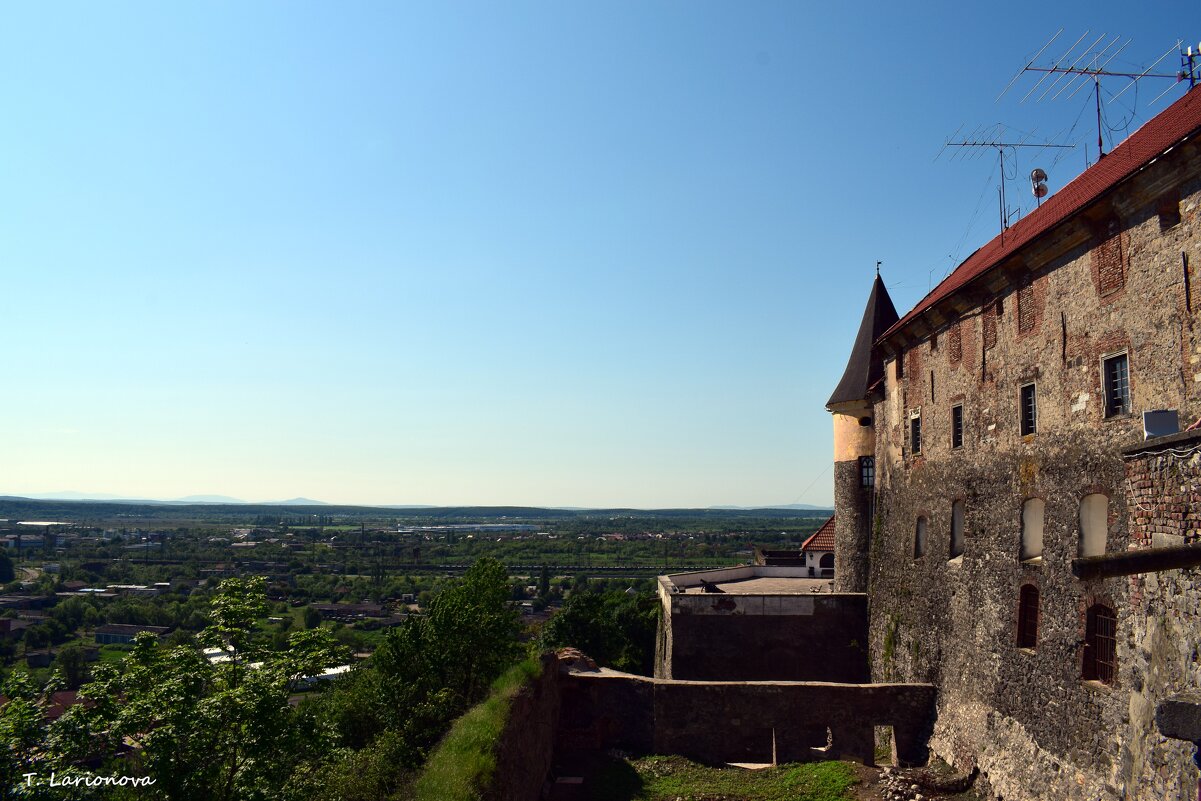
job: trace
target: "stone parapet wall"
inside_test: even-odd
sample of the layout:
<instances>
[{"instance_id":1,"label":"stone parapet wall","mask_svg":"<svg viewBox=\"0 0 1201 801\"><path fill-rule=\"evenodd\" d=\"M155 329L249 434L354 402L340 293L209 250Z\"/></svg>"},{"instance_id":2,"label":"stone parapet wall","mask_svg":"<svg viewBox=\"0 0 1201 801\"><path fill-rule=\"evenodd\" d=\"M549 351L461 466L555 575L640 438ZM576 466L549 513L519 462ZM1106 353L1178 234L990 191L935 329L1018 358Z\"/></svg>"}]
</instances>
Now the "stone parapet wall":
<instances>
[{"instance_id":1,"label":"stone parapet wall","mask_svg":"<svg viewBox=\"0 0 1201 801\"><path fill-rule=\"evenodd\" d=\"M875 757L874 726L892 726L899 761L911 764L924 764L937 691L927 684L864 685L809 682L698 682L666 681L608 671L602 674L574 673L563 678L563 712L559 729L562 747L617 748L638 753L679 754L707 762L773 762L847 758L873 765Z\"/></svg>"}]
</instances>

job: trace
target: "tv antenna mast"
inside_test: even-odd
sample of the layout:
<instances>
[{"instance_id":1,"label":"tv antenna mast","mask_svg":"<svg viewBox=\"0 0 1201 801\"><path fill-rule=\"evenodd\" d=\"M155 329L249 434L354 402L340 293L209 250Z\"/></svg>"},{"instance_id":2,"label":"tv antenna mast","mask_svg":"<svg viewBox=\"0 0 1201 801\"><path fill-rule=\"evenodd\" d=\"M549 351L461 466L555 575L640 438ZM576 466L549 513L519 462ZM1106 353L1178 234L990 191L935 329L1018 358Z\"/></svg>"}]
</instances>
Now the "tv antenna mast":
<instances>
[{"instance_id":1,"label":"tv antenna mast","mask_svg":"<svg viewBox=\"0 0 1201 801\"><path fill-rule=\"evenodd\" d=\"M1145 78L1170 78L1177 82L1188 79L1193 86L1196 81L1196 60L1190 46L1187 57L1182 51L1182 70L1174 73L1155 73L1151 71L1183 43L1179 40L1153 63L1141 72L1123 72L1106 69L1125 49L1133 40L1116 36L1098 49L1108 38L1108 34L1102 34L1078 51L1078 47L1091 35L1087 29L1059 58L1049 64L1035 64L1038 60L1063 32L1061 27L1014 76L998 96L998 102L1025 73L1040 73L1041 77L1019 102L1023 103L1042 88L1035 102L1040 102L1050 96L1052 101L1070 90L1067 98L1073 97L1084 87L1092 83L1096 113L1098 158L1105 156L1102 134L1101 82L1103 78L1125 78L1131 82L1107 102L1111 104L1129 88ZM1044 87L1044 83L1054 74L1054 79ZM1160 99L1169 90L1165 90L1152 103Z\"/></svg>"},{"instance_id":2,"label":"tv antenna mast","mask_svg":"<svg viewBox=\"0 0 1201 801\"><path fill-rule=\"evenodd\" d=\"M1033 148L1073 149L1076 145L1066 145L1026 141L1031 134L1027 134L1025 138L1014 141L1006 141L1004 126L999 124L991 129L978 129L962 141L946 141L940 154L949 148L961 148L966 151L972 149L981 150L992 148L996 150L999 158L1001 179L998 191L1001 235L1003 242L1004 233L1011 225L1011 213L1007 205L1005 159L1006 149ZM1046 193L1046 173L1038 169L1042 177L1038 182L1042 187L1042 195L1035 191L1035 196L1039 202Z\"/></svg>"}]
</instances>

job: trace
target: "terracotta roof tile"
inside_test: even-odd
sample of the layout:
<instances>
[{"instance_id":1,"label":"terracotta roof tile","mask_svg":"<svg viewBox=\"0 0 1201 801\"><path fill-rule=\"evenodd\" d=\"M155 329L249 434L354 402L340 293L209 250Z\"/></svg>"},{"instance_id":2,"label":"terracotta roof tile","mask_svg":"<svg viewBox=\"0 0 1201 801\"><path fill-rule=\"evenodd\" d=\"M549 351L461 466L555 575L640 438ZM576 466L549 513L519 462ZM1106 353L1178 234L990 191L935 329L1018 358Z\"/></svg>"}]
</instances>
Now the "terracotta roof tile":
<instances>
[{"instance_id":1,"label":"terracotta roof tile","mask_svg":"<svg viewBox=\"0 0 1201 801\"><path fill-rule=\"evenodd\" d=\"M1201 89L1192 90L1145 124L1110 153L1054 194L1037 209L975 252L884 334L883 339L900 330L923 312L998 265L1017 250L1079 212L1172 147L1201 129Z\"/></svg>"},{"instance_id":2,"label":"terracotta roof tile","mask_svg":"<svg viewBox=\"0 0 1201 801\"><path fill-rule=\"evenodd\" d=\"M835 551L835 517L831 516L817 531L802 544L801 551Z\"/></svg>"}]
</instances>

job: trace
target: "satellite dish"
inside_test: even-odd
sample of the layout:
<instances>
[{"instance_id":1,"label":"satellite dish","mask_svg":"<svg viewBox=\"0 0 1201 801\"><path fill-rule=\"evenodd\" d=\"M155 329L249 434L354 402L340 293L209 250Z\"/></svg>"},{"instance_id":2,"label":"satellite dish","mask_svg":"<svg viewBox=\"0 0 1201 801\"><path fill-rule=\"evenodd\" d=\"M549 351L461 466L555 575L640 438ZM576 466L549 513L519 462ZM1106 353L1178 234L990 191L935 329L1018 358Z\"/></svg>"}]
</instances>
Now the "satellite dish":
<instances>
[{"instance_id":1,"label":"satellite dish","mask_svg":"<svg viewBox=\"0 0 1201 801\"><path fill-rule=\"evenodd\" d=\"M1047 174L1042 168L1035 168L1030 174L1033 195L1040 200L1048 194L1048 188L1046 184Z\"/></svg>"}]
</instances>

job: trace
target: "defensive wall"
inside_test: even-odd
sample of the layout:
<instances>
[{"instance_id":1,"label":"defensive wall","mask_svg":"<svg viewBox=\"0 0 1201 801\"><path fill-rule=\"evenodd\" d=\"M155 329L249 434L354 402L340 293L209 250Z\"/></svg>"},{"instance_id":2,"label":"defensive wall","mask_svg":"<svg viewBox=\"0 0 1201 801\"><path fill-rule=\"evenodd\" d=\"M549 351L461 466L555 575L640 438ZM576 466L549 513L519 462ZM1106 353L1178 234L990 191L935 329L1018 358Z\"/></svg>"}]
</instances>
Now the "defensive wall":
<instances>
[{"instance_id":1,"label":"defensive wall","mask_svg":"<svg viewBox=\"0 0 1201 801\"><path fill-rule=\"evenodd\" d=\"M936 690L930 684L846 684L822 682L697 682L657 679L605 670L596 672L570 672L561 677L561 711L557 744L565 751L619 749L635 753L680 754L706 763L812 761L822 759L851 759L868 765L875 764L874 726L892 726L897 758L901 764L924 764L927 757L926 745L933 724Z\"/></svg>"}]
</instances>

